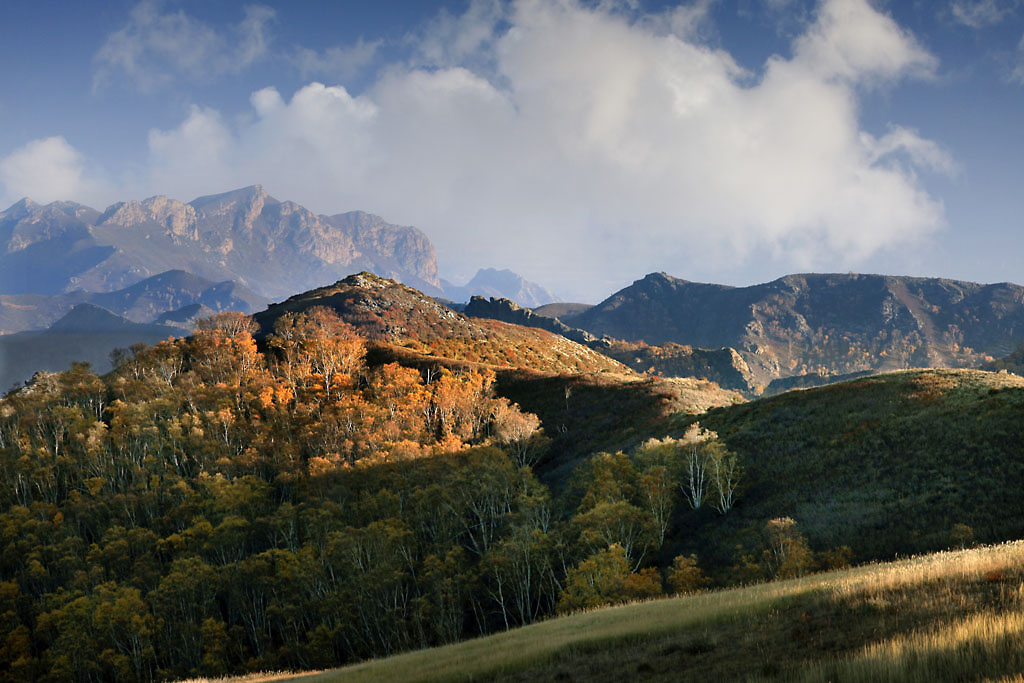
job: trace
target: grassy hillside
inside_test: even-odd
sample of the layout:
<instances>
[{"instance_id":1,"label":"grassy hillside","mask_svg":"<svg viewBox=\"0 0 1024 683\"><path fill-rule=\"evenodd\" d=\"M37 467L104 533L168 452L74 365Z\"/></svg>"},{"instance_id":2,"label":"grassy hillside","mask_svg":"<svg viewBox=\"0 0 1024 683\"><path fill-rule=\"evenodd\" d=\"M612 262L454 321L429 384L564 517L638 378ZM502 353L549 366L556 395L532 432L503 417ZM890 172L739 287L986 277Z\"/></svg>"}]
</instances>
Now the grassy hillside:
<instances>
[{"instance_id":1,"label":"grassy hillside","mask_svg":"<svg viewBox=\"0 0 1024 683\"><path fill-rule=\"evenodd\" d=\"M730 680L955 681L992 679L1019 672L1024 664L1024 582L1024 544L1019 542L999 546L944 553L730 590L602 609L560 618L484 638L351 666L304 679L318 683L381 680L424 681L498 680L503 681Z\"/></svg>"},{"instance_id":2,"label":"grassy hillside","mask_svg":"<svg viewBox=\"0 0 1024 683\"><path fill-rule=\"evenodd\" d=\"M743 487L733 511L723 517L707 511L683 512L677 519L678 551L699 552L702 558L722 566L737 558L736 543L756 549L758 531L765 520L781 516L793 516L814 550L850 545L855 560L882 559L901 554L925 552L945 548L956 524L968 525L979 542L995 542L1024 536L1021 491L1024 485L1024 379L1015 375L968 370L922 370L880 375L814 389L793 392L727 408L713 409L699 420L739 456L745 470Z\"/></svg>"}]
</instances>

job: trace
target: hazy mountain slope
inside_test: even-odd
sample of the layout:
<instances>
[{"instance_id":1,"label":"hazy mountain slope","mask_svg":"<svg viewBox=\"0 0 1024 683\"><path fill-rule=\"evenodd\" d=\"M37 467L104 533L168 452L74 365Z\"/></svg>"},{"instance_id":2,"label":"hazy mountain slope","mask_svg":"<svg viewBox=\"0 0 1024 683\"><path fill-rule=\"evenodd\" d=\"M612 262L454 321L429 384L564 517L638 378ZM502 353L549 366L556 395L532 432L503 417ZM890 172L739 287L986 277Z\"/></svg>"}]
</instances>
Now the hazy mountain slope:
<instances>
[{"instance_id":1,"label":"hazy mountain slope","mask_svg":"<svg viewBox=\"0 0 1024 683\"><path fill-rule=\"evenodd\" d=\"M563 322L589 309L593 306L589 304L566 302L557 302L535 307L532 309L535 314L547 317L559 318Z\"/></svg>"},{"instance_id":2,"label":"hazy mountain slope","mask_svg":"<svg viewBox=\"0 0 1024 683\"><path fill-rule=\"evenodd\" d=\"M172 270L149 278L117 292L94 294L89 297L89 302L106 308L137 322L152 321L161 314L187 305L198 304L215 311L232 310L248 313L264 308L268 301L251 290L232 281L213 282L182 270Z\"/></svg>"},{"instance_id":3,"label":"hazy mountain slope","mask_svg":"<svg viewBox=\"0 0 1024 683\"><path fill-rule=\"evenodd\" d=\"M249 313L262 308L267 304L267 299L232 281L214 282L187 272L178 270L162 273L115 292L95 293L80 291L49 296L28 294L0 295L0 332L6 333L44 329L80 303L90 303L102 307L136 322L142 323L154 321L160 314L194 304L212 312L234 310Z\"/></svg>"},{"instance_id":4,"label":"hazy mountain slope","mask_svg":"<svg viewBox=\"0 0 1024 683\"><path fill-rule=\"evenodd\" d=\"M25 199L0 214L0 293L33 293L54 294L80 289L103 292L125 288L149 276L178 268L213 281L234 280L266 297L278 298L335 280L356 270L371 269L393 275L440 294L435 255L429 240L415 228L389 225L378 217L359 212L328 217L317 215L293 202L275 200L257 185L226 193L201 197L188 204L160 196L114 204L103 212L64 202L41 206Z\"/></svg>"},{"instance_id":5,"label":"hazy mountain slope","mask_svg":"<svg viewBox=\"0 0 1024 683\"><path fill-rule=\"evenodd\" d=\"M530 308L560 301L555 295L543 286L526 280L519 275L507 269L484 268L479 270L465 286L458 286L444 281L444 296L456 302L467 302L472 296L493 297L510 299L520 306Z\"/></svg>"},{"instance_id":6,"label":"hazy mountain slope","mask_svg":"<svg viewBox=\"0 0 1024 683\"><path fill-rule=\"evenodd\" d=\"M787 276L773 282L741 288L689 282L660 273L650 274L573 319L573 324L595 333L658 345L668 341L705 348L730 346L741 352L758 380L764 384L776 377L811 373L840 374L865 370L885 370L909 367L968 367L1008 352L1024 337L1024 287L1006 283L990 285L940 279L848 274L811 274Z\"/></svg>"},{"instance_id":7,"label":"hazy mountain slope","mask_svg":"<svg viewBox=\"0 0 1024 683\"><path fill-rule=\"evenodd\" d=\"M127 348L136 343L154 344L171 336L181 336L182 329L162 325L138 324L91 304L82 303L46 330L13 334L0 336L0 394L31 378L38 371L56 372L66 370L75 362L89 362L94 372L103 373L111 369L110 353L116 348Z\"/></svg>"}]
</instances>

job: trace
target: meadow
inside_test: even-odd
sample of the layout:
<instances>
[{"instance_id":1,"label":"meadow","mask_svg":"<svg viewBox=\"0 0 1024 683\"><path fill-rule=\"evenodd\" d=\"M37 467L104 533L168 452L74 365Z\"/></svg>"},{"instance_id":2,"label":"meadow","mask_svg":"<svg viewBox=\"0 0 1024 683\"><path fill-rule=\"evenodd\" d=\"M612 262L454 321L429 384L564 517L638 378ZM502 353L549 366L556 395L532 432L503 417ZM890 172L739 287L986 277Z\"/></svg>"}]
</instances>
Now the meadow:
<instances>
[{"instance_id":1,"label":"meadow","mask_svg":"<svg viewBox=\"0 0 1024 683\"><path fill-rule=\"evenodd\" d=\"M682 680L917 681L1018 680L1024 665L1024 541L993 546L944 552L757 585L592 610L445 647L427 649L290 679L314 683L393 680L411 681L538 680L590 681L643 680Z\"/></svg>"}]
</instances>

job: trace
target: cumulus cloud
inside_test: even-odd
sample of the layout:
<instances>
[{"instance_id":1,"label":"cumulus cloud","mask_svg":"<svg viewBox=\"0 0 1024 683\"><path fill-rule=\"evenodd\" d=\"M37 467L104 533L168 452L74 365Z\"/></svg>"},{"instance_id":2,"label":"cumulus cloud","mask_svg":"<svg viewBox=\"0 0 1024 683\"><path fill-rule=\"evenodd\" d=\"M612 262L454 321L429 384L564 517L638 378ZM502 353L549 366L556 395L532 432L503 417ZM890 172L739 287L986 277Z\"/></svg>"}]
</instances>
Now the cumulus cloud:
<instances>
[{"instance_id":1,"label":"cumulus cloud","mask_svg":"<svg viewBox=\"0 0 1024 683\"><path fill-rule=\"evenodd\" d=\"M87 172L85 163L81 155L62 137L56 136L32 141L10 153L0 161L0 210L21 198L27 196L42 204L58 200L74 200L86 202L106 191L100 182Z\"/></svg>"},{"instance_id":2,"label":"cumulus cloud","mask_svg":"<svg viewBox=\"0 0 1024 683\"><path fill-rule=\"evenodd\" d=\"M124 26L107 37L94 59L96 66L94 87L101 87L118 77L126 77L142 90L151 90L181 76L203 79L237 73L267 55L270 40L268 26L274 17L274 11L268 7L257 5L246 6L243 19L225 32L218 31L209 25L180 11L165 11L161 0L143 0L132 9Z\"/></svg>"},{"instance_id":3,"label":"cumulus cloud","mask_svg":"<svg viewBox=\"0 0 1024 683\"><path fill-rule=\"evenodd\" d=\"M644 16L618 2L585 5L575 0L523 0L510 5L477 0L464 16L443 15L416 40L415 58L380 70L377 79L356 96L341 85L310 84L289 95L270 86L251 95L247 116L226 116L212 108L194 107L178 127L149 133L150 159L145 194L164 193L183 199L259 182L279 197L328 213L359 208L424 229L436 244L443 271L460 274L487 265L510 267L571 297L593 300L609 293L608 282L626 282L656 269L684 275L770 256L787 269L853 268L881 251L922 239L943 224L943 207L920 184L919 171L953 172L956 166L939 145L898 124L877 135L862 129L858 113L862 91L933 75L937 61L908 32L865 0L824 0L787 56L773 55L755 75L740 68L729 53L705 44L694 27L706 2L693 5L696 14ZM172 14L172 26L192 24Z\"/></svg>"}]
</instances>

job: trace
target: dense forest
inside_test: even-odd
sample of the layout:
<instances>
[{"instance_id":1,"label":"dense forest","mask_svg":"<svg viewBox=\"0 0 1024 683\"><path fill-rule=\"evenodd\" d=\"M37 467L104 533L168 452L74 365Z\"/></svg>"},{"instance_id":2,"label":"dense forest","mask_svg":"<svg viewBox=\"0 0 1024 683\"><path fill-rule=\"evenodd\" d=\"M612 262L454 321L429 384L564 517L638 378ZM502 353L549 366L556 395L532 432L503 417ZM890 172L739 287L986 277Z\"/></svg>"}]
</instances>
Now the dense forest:
<instances>
[{"instance_id":1,"label":"dense forest","mask_svg":"<svg viewBox=\"0 0 1024 683\"><path fill-rule=\"evenodd\" d=\"M59 374L42 374L0 403L0 680L143 681L268 669L324 667L525 624L558 611L698 588L706 583L692 554L656 566L674 512L686 505L727 512L743 469L711 434L692 428L684 438L651 441L629 453L603 453L587 459L556 498L531 471L551 445L537 418L494 393L495 374L485 369L410 368L394 363L366 364L366 342L327 308L284 314L257 346L251 318L223 313L205 321L193 337L117 352L114 372L98 378L82 364ZM799 533L784 524L775 533L781 543L802 544ZM786 570L766 554L763 569L772 576Z\"/></svg>"}]
</instances>

